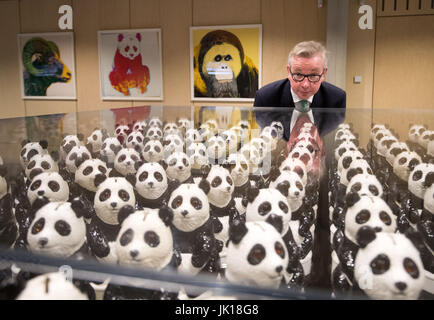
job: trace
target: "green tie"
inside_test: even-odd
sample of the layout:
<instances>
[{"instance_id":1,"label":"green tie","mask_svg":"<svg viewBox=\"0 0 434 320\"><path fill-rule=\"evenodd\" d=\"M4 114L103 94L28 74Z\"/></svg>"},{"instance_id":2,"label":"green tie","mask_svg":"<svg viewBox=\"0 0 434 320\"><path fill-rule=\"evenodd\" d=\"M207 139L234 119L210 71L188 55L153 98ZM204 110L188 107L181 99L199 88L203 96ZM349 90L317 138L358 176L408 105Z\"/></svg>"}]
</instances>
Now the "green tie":
<instances>
[{"instance_id":1,"label":"green tie","mask_svg":"<svg viewBox=\"0 0 434 320\"><path fill-rule=\"evenodd\" d=\"M298 109L296 110L303 113L307 113L309 110L309 102L306 100L302 100L300 101L299 102L299 108L295 108Z\"/></svg>"}]
</instances>

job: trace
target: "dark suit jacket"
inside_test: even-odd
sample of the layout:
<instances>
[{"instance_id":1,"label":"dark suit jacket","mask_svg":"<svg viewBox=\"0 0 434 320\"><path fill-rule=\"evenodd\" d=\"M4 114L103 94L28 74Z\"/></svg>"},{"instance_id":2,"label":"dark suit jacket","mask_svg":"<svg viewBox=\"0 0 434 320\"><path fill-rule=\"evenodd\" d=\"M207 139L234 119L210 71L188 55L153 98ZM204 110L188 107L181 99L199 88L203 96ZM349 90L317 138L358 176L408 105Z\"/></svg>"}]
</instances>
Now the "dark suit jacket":
<instances>
[{"instance_id":1,"label":"dark suit jacket","mask_svg":"<svg viewBox=\"0 0 434 320\"><path fill-rule=\"evenodd\" d=\"M274 107L273 111L267 111L263 108L255 109L256 121L262 128L271 124L272 121L280 121L283 125L285 129L284 136L285 140L289 141L290 125L293 110L295 107L292 96L289 79L285 79L276 81L266 85L257 91L255 96L254 107ZM341 123L345 120L346 94L343 90L327 82L322 82L318 92L314 95L311 107L313 114L315 124L321 136L323 136L332 131Z\"/></svg>"}]
</instances>

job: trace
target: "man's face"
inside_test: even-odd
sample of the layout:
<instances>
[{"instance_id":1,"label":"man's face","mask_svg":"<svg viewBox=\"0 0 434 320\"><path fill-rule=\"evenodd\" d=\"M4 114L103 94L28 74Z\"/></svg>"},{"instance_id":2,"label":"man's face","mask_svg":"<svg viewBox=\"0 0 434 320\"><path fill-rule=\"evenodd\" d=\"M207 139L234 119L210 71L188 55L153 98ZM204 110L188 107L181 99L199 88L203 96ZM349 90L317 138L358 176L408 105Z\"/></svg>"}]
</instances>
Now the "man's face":
<instances>
[{"instance_id":1,"label":"man's face","mask_svg":"<svg viewBox=\"0 0 434 320\"><path fill-rule=\"evenodd\" d=\"M324 81L327 70L327 68L323 68L323 57L319 54L312 57L308 58L296 56L292 59L291 66L287 65L288 78L290 82L292 90L296 93L299 98L303 99L307 99L318 91L321 84ZM305 75L318 75L323 74L318 82L310 82L306 76L301 82L294 81L291 75L290 71L294 74L298 73Z\"/></svg>"}]
</instances>

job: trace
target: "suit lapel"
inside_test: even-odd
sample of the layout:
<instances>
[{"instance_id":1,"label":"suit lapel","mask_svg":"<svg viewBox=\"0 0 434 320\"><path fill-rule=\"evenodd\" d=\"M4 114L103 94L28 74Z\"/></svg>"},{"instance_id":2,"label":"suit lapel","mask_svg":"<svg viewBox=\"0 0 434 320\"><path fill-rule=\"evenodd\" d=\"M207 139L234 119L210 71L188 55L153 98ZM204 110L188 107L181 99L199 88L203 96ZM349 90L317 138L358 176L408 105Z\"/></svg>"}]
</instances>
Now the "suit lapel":
<instances>
[{"instance_id":1,"label":"suit lapel","mask_svg":"<svg viewBox=\"0 0 434 320\"><path fill-rule=\"evenodd\" d=\"M322 117L323 116L320 111L321 109L322 100L320 94L320 90L318 90L318 92L314 95L311 106L310 106L313 112L314 122L315 126L319 129Z\"/></svg>"}]
</instances>

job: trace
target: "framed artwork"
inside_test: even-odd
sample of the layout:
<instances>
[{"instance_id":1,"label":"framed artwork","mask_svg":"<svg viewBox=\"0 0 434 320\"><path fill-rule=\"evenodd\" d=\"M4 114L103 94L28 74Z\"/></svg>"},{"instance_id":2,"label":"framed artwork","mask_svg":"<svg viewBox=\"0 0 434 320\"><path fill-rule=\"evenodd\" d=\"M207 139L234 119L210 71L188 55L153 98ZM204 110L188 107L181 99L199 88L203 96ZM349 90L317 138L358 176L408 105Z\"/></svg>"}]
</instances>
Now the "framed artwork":
<instances>
[{"instance_id":1,"label":"framed artwork","mask_svg":"<svg viewBox=\"0 0 434 320\"><path fill-rule=\"evenodd\" d=\"M75 63L74 52L74 40L72 32L54 32L52 33L42 33L18 34L18 44L22 94L22 99L58 99L71 100L76 99Z\"/></svg>"},{"instance_id":2,"label":"framed artwork","mask_svg":"<svg viewBox=\"0 0 434 320\"><path fill-rule=\"evenodd\" d=\"M212 26L190 27L190 64L191 86L191 101L226 101L230 102L243 101L253 101L257 90L260 86L262 58L262 24L250 25Z\"/></svg>"},{"instance_id":3,"label":"framed artwork","mask_svg":"<svg viewBox=\"0 0 434 320\"><path fill-rule=\"evenodd\" d=\"M103 100L163 100L162 77L162 62L161 29L129 29L127 30L110 30L98 32L99 56L100 84L101 96Z\"/></svg>"}]
</instances>

